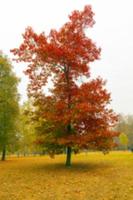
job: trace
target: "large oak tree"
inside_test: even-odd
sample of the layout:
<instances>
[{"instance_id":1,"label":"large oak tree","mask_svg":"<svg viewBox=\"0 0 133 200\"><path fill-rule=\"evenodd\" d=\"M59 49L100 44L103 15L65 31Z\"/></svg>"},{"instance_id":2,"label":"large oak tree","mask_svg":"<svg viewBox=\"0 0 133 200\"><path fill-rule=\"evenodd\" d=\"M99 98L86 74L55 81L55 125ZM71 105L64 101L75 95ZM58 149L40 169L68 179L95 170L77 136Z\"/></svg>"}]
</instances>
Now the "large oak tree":
<instances>
[{"instance_id":1,"label":"large oak tree","mask_svg":"<svg viewBox=\"0 0 133 200\"><path fill-rule=\"evenodd\" d=\"M117 116L107 106L110 102L110 95L105 88L105 82L102 78L90 79L90 63L100 58L100 49L95 44L87 35L88 28L91 28L95 22L93 18L94 14L92 11L91 6L85 6L83 11L74 10L69 17L69 21L62 26L59 30L51 30L47 37L44 32L40 34L35 33L31 27L28 27L23 35L23 42L20 47L11 51L17 56L16 61L23 61L29 63L25 73L29 76L30 82L28 89L29 95L33 97L35 104L38 108L37 114L43 119L43 127L40 131L40 143L47 143L63 145L67 147L67 154L66 165L71 165L71 153L72 147L77 146L80 148L94 148L102 150L107 150L114 145L113 138L117 134L111 130L117 120ZM44 88L47 84L49 79L53 82L53 87L50 91L50 95L44 92ZM79 79L86 80L85 81L79 84Z\"/></svg>"}]
</instances>

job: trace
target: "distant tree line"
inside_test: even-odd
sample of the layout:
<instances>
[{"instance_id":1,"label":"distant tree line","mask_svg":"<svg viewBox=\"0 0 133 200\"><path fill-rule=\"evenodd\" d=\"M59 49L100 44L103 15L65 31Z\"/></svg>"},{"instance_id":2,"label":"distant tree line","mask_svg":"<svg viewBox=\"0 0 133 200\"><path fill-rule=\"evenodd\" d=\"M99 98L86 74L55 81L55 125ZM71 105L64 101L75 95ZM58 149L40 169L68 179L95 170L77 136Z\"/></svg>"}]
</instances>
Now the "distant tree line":
<instances>
[{"instance_id":1,"label":"distant tree line","mask_svg":"<svg viewBox=\"0 0 133 200\"><path fill-rule=\"evenodd\" d=\"M117 138L118 145L117 149L123 150L128 149L133 151L133 115L125 115L121 114L120 116L119 114L119 118L117 126L115 128L116 131L120 132L119 138Z\"/></svg>"}]
</instances>

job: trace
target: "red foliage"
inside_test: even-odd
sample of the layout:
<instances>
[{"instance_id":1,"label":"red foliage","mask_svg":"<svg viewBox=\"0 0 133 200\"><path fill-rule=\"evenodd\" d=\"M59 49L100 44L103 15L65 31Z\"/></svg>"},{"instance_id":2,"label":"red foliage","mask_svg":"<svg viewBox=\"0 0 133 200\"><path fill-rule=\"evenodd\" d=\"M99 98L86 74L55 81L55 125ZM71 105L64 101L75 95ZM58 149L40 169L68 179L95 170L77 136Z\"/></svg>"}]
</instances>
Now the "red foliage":
<instances>
[{"instance_id":1,"label":"red foliage","mask_svg":"<svg viewBox=\"0 0 133 200\"><path fill-rule=\"evenodd\" d=\"M58 31L52 29L47 37L44 33L36 34L31 27L27 28L23 36L24 40L20 47L11 51L17 56L17 61L23 61L29 63L25 72L29 76L30 82L28 89L29 95L33 96L39 108L39 116L53 128L47 129L47 134L52 132L53 141L65 145L77 145L84 148L95 147L101 149L107 149L113 146L113 138L118 134L111 130L117 120L117 116L106 106L110 103L110 95L104 87L106 83L100 78L93 80L89 80L90 73L89 63L99 59L101 48L97 48L94 42L86 36L85 31L87 28L92 27L95 22L93 18L94 13L92 11L90 6L85 6L84 10L80 12L76 10L69 17L69 21L62 26ZM51 91L51 95L47 96L44 93L43 88L47 83L48 77L52 77L54 86ZM79 86L77 83L80 77L88 79L88 82L83 83ZM44 130L42 130L42 134L46 134Z\"/></svg>"}]
</instances>

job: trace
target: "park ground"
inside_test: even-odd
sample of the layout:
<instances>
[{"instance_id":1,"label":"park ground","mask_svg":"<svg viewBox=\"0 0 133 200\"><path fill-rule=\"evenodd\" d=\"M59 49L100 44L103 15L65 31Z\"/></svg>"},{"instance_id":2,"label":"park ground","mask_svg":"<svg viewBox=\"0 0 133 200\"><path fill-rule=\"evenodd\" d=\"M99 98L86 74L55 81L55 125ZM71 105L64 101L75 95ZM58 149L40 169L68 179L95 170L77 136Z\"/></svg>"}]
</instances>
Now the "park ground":
<instances>
[{"instance_id":1,"label":"park ground","mask_svg":"<svg viewBox=\"0 0 133 200\"><path fill-rule=\"evenodd\" d=\"M35 157L16 158L10 157L4 162L0 161L0 200L133 200L133 153L129 152L110 152L109 154L105 155L99 152L93 153L82 153L77 155L73 155L72 160L73 160L73 164L71 168L67 168L64 166L65 160L65 156L63 155L56 156L55 159L52 159L47 156Z\"/></svg>"}]
</instances>

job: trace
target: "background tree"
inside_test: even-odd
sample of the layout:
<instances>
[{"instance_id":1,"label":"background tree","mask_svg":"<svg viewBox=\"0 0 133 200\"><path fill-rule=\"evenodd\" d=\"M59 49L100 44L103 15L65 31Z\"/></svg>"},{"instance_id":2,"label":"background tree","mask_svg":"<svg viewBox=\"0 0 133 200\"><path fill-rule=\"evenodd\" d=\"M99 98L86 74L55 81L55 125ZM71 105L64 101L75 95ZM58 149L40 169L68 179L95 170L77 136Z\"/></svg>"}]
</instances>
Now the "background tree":
<instances>
[{"instance_id":1,"label":"background tree","mask_svg":"<svg viewBox=\"0 0 133 200\"><path fill-rule=\"evenodd\" d=\"M128 115L127 118L127 123L128 127L127 136L129 141L128 144L130 150L131 148L133 152L133 116L132 115Z\"/></svg>"},{"instance_id":2,"label":"background tree","mask_svg":"<svg viewBox=\"0 0 133 200\"><path fill-rule=\"evenodd\" d=\"M35 132L35 128L36 124L35 120L32 120L33 116L33 108L32 101L30 98L29 101L23 102L25 103L21 106L20 107L20 116L19 121L20 119L19 134L19 143L18 154L23 154L25 156L34 152L36 152L35 137L36 139Z\"/></svg>"},{"instance_id":3,"label":"background tree","mask_svg":"<svg viewBox=\"0 0 133 200\"><path fill-rule=\"evenodd\" d=\"M30 62L25 73L29 76L30 82L28 89L29 96L32 96L38 109L37 111L38 115L44 122L43 127L40 131L39 137L40 143L48 143L62 145L67 148L66 166L70 166L71 162L71 157L72 147L77 146L80 148L94 148L106 151L114 145L113 138L117 134L111 130L117 120L117 117L112 110L107 108L107 106L110 102L110 95L105 88L105 82L102 78L90 79L90 63L98 59L100 55L100 48L97 48L90 38L86 37L87 29L93 26L94 22L91 6L85 6L83 11L74 10L69 17L69 21L62 26L59 30L51 30L47 37L44 33L36 34L29 26L26 30L23 36L24 40L18 49L11 50L17 57L18 55L17 61ZM53 87L50 91L49 95L44 92L44 87L50 79L53 83ZM85 81L79 85L78 81L81 77Z\"/></svg>"},{"instance_id":4,"label":"background tree","mask_svg":"<svg viewBox=\"0 0 133 200\"><path fill-rule=\"evenodd\" d=\"M131 115L121 115L123 114L119 115L119 119L116 128L115 126L115 130L121 133L127 134L126 135L128 139L128 147L129 149L133 149L133 116ZM120 143L118 147L119 149L123 149L123 147Z\"/></svg>"},{"instance_id":5,"label":"background tree","mask_svg":"<svg viewBox=\"0 0 133 200\"><path fill-rule=\"evenodd\" d=\"M128 141L129 143L127 135L125 133L121 133L119 136L120 144L125 147L123 148L126 150L128 146Z\"/></svg>"},{"instance_id":6,"label":"background tree","mask_svg":"<svg viewBox=\"0 0 133 200\"><path fill-rule=\"evenodd\" d=\"M2 160L5 160L6 150L7 146L9 146L9 144L13 143L17 133L17 119L19 112L19 107L18 102L19 98L17 90L18 79L12 70L12 66L8 58L1 53L0 56L0 149L2 152Z\"/></svg>"}]
</instances>

